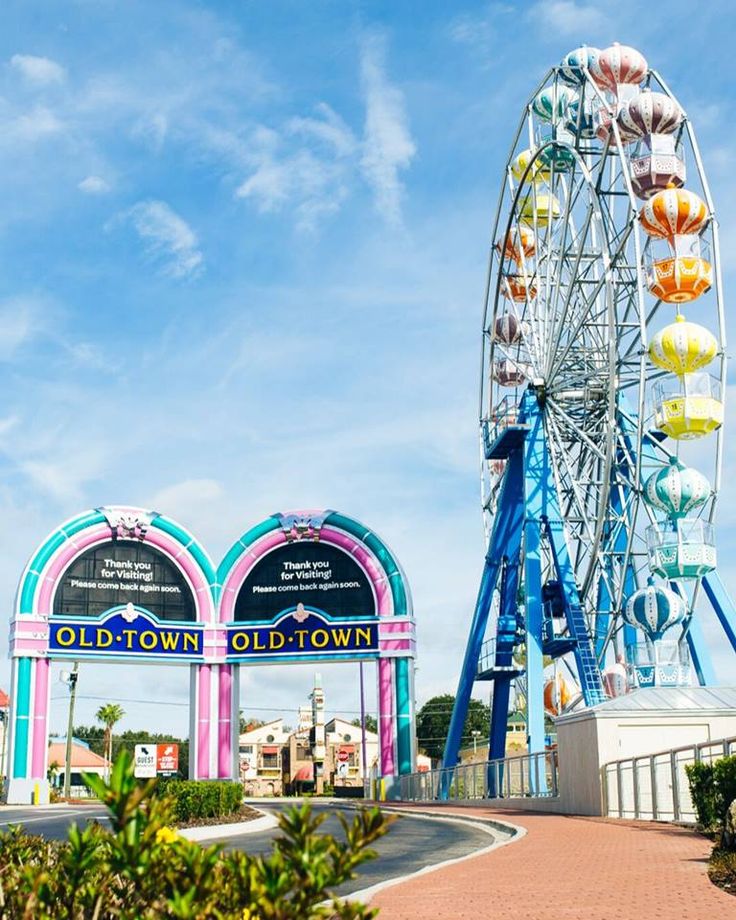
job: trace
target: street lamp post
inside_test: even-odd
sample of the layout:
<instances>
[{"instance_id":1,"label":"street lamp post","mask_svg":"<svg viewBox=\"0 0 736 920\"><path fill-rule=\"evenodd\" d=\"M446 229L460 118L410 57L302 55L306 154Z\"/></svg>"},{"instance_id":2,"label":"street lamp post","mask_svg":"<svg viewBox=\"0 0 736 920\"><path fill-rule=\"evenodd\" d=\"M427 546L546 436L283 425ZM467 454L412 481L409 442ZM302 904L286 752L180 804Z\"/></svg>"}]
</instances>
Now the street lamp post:
<instances>
[{"instance_id":1,"label":"street lamp post","mask_svg":"<svg viewBox=\"0 0 736 920\"><path fill-rule=\"evenodd\" d=\"M364 796L368 796L368 771L367 758L365 704L364 677L364 664L362 660L359 663L360 687L360 704L361 714L360 718L361 726L361 753Z\"/></svg>"},{"instance_id":2,"label":"street lamp post","mask_svg":"<svg viewBox=\"0 0 736 920\"><path fill-rule=\"evenodd\" d=\"M62 680L67 683L70 689L70 695L68 720L65 755L64 792L64 797L68 799L70 795L70 781L71 767L73 726L74 712L79 663L74 661L73 669L66 676L62 675Z\"/></svg>"},{"instance_id":3,"label":"street lamp post","mask_svg":"<svg viewBox=\"0 0 736 920\"><path fill-rule=\"evenodd\" d=\"M472 730L473 744L473 750L474 756L477 752L477 739L481 733L479 730Z\"/></svg>"}]
</instances>

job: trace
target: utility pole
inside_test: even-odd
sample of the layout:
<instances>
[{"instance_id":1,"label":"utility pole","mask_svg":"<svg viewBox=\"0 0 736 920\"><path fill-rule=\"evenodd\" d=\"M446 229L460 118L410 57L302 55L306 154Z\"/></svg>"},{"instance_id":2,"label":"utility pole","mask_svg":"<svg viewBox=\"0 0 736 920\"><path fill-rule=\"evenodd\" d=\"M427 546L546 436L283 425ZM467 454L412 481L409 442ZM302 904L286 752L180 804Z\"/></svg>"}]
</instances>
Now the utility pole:
<instances>
[{"instance_id":1,"label":"utility pole","mask_svg":"<svg viewBox=\"0 0 736 920\"><path fill-rule=\"evenodd\" d=\"M9 725L8 724L8 710L2 709L0 712L0 723L2 723L2 741L0 745L0 785L5 793L7 790L7 782L5 774L5 759L6 745Z\"/></svg>"},{"instance_id":2,"label":"utility pole","mask_svg":"<svg viewBox=\"0 0 736 920\"><path fill-rule=\"evenodd\" d=\"M72 671L68 675L67 682L70 689L70 695L68 721L66 742L65 759L64 790L64 797L68 799L70 795L70 782L72 747L72 741L74 712L78 674L79 662L75 660Z\"/></svg>"},{"instance_id":3,"label":"utility pole","mask_svg":"<svg viewBox=\"0 0 736 920\"><path fill-rule=\"evenodd\" d=\"M359 661L360 687L360 704L361 714L360 718L361 724L361 755L363 779L364 797L368 798L368 772L366 736L366 723L364 681L364 661Z\"/></svg>"}]
</instances>

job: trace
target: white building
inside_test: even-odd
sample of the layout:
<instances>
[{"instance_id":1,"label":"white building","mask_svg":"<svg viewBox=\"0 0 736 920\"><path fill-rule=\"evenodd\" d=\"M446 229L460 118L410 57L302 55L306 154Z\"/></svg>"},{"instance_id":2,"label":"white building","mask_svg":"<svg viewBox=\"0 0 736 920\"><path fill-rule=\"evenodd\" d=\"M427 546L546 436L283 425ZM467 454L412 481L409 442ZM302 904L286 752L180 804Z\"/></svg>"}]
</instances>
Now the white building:
<instances>
[{"instance_id":1,"label":"white building","mask_svg":"<svg viewBox=\"0 0 736 920\"><path fill-rule=\"evenodd\" d=\"M326 741L325 776L332 786L363 786L363 776L369 777L373 769L377 767L379 747L377 734L366 729L366 757L363 757L362 728L340 718L334 718L325 725Z\"/></svg>"},{"instance_id":2,"label":"white building","mask_svg":"<svg viewBox=\"0 0 736 920\"><path fill-rule=\"evenodd\" d=\"M241 734L239 740L240 776L247 796L280 795L283 790L283 757L284 747L288 745L289 733L284 728L283 719L279 718Z\"/></svg>"}]
</instances>

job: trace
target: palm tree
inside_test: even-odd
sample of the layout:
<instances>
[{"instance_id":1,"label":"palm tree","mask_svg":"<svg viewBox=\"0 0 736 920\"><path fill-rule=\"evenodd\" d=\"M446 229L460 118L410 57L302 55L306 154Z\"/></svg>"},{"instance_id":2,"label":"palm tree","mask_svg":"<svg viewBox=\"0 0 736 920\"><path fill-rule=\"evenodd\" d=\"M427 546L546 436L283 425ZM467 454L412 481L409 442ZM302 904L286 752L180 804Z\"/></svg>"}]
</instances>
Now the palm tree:
<instances>
[{"instance_id":1,"label":"palm tree","mask_svg":"<svg viewBox=\"0 0 736 920\"><path fill-rule=\"evenodd\" d=\"M112 750L113 730L114 726L125 714L123 708L118 704L111 703L103 705L99 708L96 714L96 719L105 725L104 738L104 755L109 765L112 760ZM109 773L109 766L106 766L106 773Z\"/></svg>"}]
</instances>

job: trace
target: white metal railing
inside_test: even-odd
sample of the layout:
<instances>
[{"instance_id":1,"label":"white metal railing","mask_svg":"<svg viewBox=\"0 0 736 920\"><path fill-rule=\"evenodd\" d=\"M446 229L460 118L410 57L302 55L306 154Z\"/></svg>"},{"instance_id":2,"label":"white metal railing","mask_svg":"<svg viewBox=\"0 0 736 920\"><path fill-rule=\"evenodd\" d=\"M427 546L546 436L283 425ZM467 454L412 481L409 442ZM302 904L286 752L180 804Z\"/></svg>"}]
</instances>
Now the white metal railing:
<instances>
[{"instance_id":1,"label":"white metal railing","mask_svg":"<svg viewBox=\"0 0 736 920\"><path fill-rule=\"evenodd\" d=\"M478 763L459 765L455 767L405 775L400 778L401 799L407 801L439 801L476 800L519 797L556 797L558 793L558 763L556 750Z\"/></svg>"},{"instance_id":2,"label":"white metal railing","mask_svg":"<svg viewBox=\"0 0 736 920\"><path fill-rule=\"evenodd\" d=\"M610 762L601 767L601 783L603 799L603 814L609 817L695 823L696 817L690 795L685 766L700 761L711 763L723 757L736 753L736 736L725 739L709 741L647 755Z\"/></svg>"}]
</instances>

